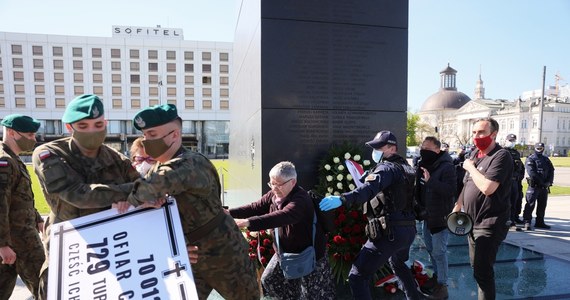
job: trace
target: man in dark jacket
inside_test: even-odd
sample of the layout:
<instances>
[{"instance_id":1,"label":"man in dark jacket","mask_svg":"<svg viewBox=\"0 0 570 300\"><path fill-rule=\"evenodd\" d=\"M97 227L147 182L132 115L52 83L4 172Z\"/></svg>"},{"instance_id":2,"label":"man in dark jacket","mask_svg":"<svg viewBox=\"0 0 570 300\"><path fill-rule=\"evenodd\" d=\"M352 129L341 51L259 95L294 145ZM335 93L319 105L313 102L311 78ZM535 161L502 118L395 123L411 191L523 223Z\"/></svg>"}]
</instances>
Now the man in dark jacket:
<instances>
[{"instance_id":1,"label":"man in dark jacket","mask_svg":"<svg viewBox=\"0 0 570 300\"><path fill-rule=\"evenodd\" d=\"M525 174L525 168L522 162L520 154L515 148L517 138L515 134L508 134L506 138L505 149L511 154L513 161L513 166L512 185L510 197L511 207L511 226L515 226L518 222L520 224L524 222L518 217L521 212L522 204L522 180Z\"/></svg>"},{"instance_id":2,"label":"man in dark jacket","mask_svg":"<svg viewBox=\"0 0 570 300\"><path fill-rule=\"evenodd\" d=\"M448 152L440 150L440 141L436 138L428 135L422 143L420 153L421 158L416 174L416 195L418 202L427 212L427 218L423 223L423 235L426 247L431 257L438 283L430 293L430 299L444 299L448 298L447 283L448 263L447 250L447 246L449 234L446 224L446 218L453 208L455 198L456 184L457 179L452 159Z\"/></svg>"},{"instance_id":3,"label":"man in dark jacket","mask_svg":"<svg viewBox=\"0 0 570 300\"><path fill-rule=\"evenodd\" d=\"M545 224L544 219L547 202L549 187L553 184L554 168L549 158L543 155L544 148L544 143L535 143L535 152L526 159L525 165L529 178L527 178L529 185L526 194L526 202L523 214L525 224L524 226L525 230L532 230L531 224L532 216L532 212L537 205L535 228L550 229L549 225Z\"/></svg>"}]
</instances>

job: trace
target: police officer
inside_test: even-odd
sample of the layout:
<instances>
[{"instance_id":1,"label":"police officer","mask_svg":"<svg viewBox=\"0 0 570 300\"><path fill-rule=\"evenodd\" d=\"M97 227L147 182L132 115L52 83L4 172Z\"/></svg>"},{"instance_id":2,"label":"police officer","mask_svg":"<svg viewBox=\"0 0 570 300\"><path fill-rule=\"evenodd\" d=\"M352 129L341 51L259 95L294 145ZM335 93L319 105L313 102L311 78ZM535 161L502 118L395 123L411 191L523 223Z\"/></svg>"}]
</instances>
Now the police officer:
<instances>
[{"instance_id":1,"label":"police officer","mask_svg":"<svg viewBox=\"0 0 570 300\"><path fill-rule=\"evenodd\" d=\"M532 213L537 203L535 228L550 229L551 227L544 222L545 211L547 204L547 199L549 191L549 187L553 184L554 172L554 168L549 158L543 155L544 149L544 143L536 143L534 148L535 152L526 158L525 166L528 177L528 188L526 194L526 202L523 214L523 217L525 224L524 226L525 230L532 230L531 222L532 218Z\"/></svg>"},{"instance_id":2,"label":"police officer","mask_svg":"<svg viewBox=\"0 0 570 300\"><path fill-rule=\"evenodd\" d=\"M522 180L524 177L525 172L525 168L520 156L520 154L515 148L517 138L515 134L508 134L506 138L505 149L511 154L513 161L513 170L511 191L510 195L511 211L511 226L516 226L517 223L522 225L523 221L519 217L522 207Z\"/></svg>"},{"instance_id":3,"label":"police officer","mask_svg":"<svg viewBox=\"0 0 570 300\"><path fill-rule=\"evenodd\" d=\"M135 128L142 131L144 138L143 143L146 153L157 161L143 179L136 180L134 189L128 199L135 206L146 200L150 201L168 195L176 199L187 244L198 246L199 260L192 266L199 299L206 299L214 288L224 299L259 299L259 292L254 264L249 258L248 252L249 246L240 231L232 217L224 211L220 198L221 189L219 177L213 164L203 155L192 151L182 146L182 121L179 117L175 106L170 104L152 106L139 111L134 118L133 123Z\"/></svg>"},{"instance_id":4,"label":"police officer","mask_svg":"<svg viewBox=\"0 0 570 300\"><path fill-rule=\"evenodd\" d=\"M45 257L38 231L43 229L43 220L35 208L30 176L24 164L18 156L21 152L31 151L36 143L35 134L41 125L38 121L28 116L13 114L5 117L0 123L3 127L3 140L0 144L0 300L9 299L12 293L19 275L33 296L37 298L39 279L39 272Z\"/></svg>"},{"instance_id":5,"label":"police officer","mask_svg":"<svg viewBox=\"0 0 570 300\"><path fill-rule=\"evenodd\" d=\"M86 94L73 99L66 108L62 120L71 136L56 140L37 147L33 153L32 162L46 199L51 211L46 222L46 229L44 240L46 259L42 267L40 281L40 299L47 299L47 294L50 226L55 223L64 221L98 212L109 208L115 203L123 208L118 211L125 210L128 205L126 201L133 184L126 184L139 178L139 174L131 165L129 159L114 149L103 144L106 136L106 128L107 122L104 118L104 105L98 96Z\"/></svg>"},{"instance_id":6,"label":"police officer","mask_svg":"<svg viewBox=\"0 0 570 300\"><path fill-rule=\"evenodd\" d=\"M416 231L413 209L413 199L415 172L405 159L397 154L397 140L391 131L380 131L367 145L373 148L372 157L377 164L371 172L365 179L364 185L350 192L337 196L329 196L320 201L320 209L324 211L331 210L342 205L363 204L363 210L369 221L366 230L368 239L359 253L349 274L349 281L352 293L353 299L371 299L370 282L375 271L389 261L394 272L402 283L407 299L419 299L417 285L405 263L408 259L410 247L415 237Z\"/></svg>"}]
</instances>

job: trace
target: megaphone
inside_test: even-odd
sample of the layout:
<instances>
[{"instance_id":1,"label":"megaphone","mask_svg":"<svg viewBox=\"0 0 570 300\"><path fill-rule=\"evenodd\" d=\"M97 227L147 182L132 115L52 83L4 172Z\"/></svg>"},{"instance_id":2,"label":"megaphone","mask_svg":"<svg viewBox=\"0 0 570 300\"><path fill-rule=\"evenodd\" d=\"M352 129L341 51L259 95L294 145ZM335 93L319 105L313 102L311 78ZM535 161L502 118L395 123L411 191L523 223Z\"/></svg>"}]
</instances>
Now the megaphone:
<instances>
[{"instance_id":1,"label":"megaphone","mask_svg":"<svg viewBox=\"0 0 570 300\"><path fill-rule=\"evenodd\" d=\"M463 212L451 212L447 217L447 227L450 232L454 234L459 236L463 236L468 234L472 231L473 227L473 222L470 216Z\"/></svg>"}]
</instances>

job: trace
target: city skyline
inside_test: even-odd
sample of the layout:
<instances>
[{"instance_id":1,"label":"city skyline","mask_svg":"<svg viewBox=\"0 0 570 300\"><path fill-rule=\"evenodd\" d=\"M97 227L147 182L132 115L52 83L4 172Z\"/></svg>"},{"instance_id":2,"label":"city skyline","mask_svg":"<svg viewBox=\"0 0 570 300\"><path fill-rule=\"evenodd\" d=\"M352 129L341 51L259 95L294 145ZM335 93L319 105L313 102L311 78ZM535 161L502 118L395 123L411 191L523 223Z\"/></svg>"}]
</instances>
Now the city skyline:
<instances>
[{"instance_id":1,"label":"city skyline","mask_svg":"<svg viewBox=\"0 0 570 300\"><path fill-rule=\"evenodd\" d=\"M409 11L408 88L408 106L410 111L417 112L428 97L437 92L440 86L440 73L448 64L457 70L457 89L472 98L480 72L484 85L486 98L511 100L517 98L525 91L542 88L543 65L547 67L546 86L554 85L554 75L559 73L562 78L561 85L570 83L570 58L568 54L570 30L570 1L560 0L545 1L531 0L522 0L462 2L450 0L427 1L410 0ZM60 0L56 3L34 0L30 1L4 0L0 3L0 31L30 33L111 37L113 25L151 27L183 28L185 40L216 41L233 41L235 26L241 1L236 0L195 1L177 2L169 0L159 3L148 1L115 1L103 0L93 4L77 5L76 1Z\"/></svg>"}]
</instances>

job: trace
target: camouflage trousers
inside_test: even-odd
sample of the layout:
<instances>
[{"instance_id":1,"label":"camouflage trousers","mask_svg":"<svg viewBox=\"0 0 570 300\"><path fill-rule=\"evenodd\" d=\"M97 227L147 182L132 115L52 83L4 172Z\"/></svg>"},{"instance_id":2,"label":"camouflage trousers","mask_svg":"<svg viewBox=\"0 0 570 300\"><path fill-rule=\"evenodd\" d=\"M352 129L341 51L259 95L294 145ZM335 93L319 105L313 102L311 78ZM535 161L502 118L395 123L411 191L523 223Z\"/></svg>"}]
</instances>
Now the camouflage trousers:
<instances>
[{"instance_id":1,"label":"camouflage trousers","mask_svg":"<svg viewBox=\"0 0 570 300\"><path fill-rule=\"evenodd\" d=\"M262 285L266 296L271 297L271 299L294 300L304 299L311 300L326 300L335 299L336 292L331 269L327 255L317 261L315 270L308 275L301 278L289 280L285 279L280 265L278 255L273 255L264 272L261 278Z\"/></svg>"},{"instance_id":2,"label":"camouflage trousers","mask_svg":"<svg viewBox=\"0 0 570 300\"><path fill-rule=\"evenodd\" d=\"M205 237L197 241L194 245L198 246L198 262L192 265L192 269L198 293L199 299L206 299L214 288L224 299L231 300L252 300L260 298L255 267L248 254L249 245L232 218L228 216L218 227Z\"/></svg>"},{"instance_id":3,"label":"camouflage trousers","mask_svg":"<svg viewBox=\"0 0 570 300\"><path fill-rule=\"evenodd\" d=\"M18 236L18 245L16 245L12 248L16 254L16 262L12 265L0 264L0 300L5 300L9 299L14 289L18 274L36 300L38 296L39 276L40 269L45 259L44 252L39 236L36 231L35 233Z\"/></svg>"}]
</instances>

